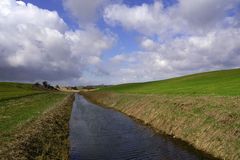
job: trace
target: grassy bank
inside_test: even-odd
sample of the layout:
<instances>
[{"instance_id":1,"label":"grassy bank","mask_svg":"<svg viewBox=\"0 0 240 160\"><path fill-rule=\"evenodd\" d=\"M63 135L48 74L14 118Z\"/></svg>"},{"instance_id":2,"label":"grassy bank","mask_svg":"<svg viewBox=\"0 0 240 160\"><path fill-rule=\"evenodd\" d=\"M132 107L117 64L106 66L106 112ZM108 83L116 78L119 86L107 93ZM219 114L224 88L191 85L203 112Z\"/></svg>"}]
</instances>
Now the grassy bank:
<instances>
[{"instance_id":1,"label":"grassy bank","mask_svg":"<svg viewBox=\"0 0 240 160\"><path fill-rule=\"evenodd\" d=\"M68 154L68 121L70 117L71 108L73 97L68 94L60 92L41 89L33 87L31 84L9 83L0 83L0 142L1 146L0 151L0 157L4 159L58 159L58 157L62 156L67 158Z\"/></svg>"},{"instance_id":2,"label":"grassy bank","mask_svg":"<svg viewBox=\"0 0 240 160\"><path fill-rule=\"evenodd\" d=\"M166 133L189 143L198 149L206 152L218 158L235 160L240 159L240 69L233 69L235 70L219 71L196 74L167 80L152 82L120 85L103 88L97 91L83 93L87 98L94 102L105 106L114 108L130 116L140 120L156 129L157 131Z\"/></svg>"},{"instance_id":3,"label":"grassy bank","mask_svg":"<svg viewBox=\"0 0 240 160\"><path fill-rule=\"evenodd\" d=\"M19 98L23 97L28 96L34 95L47 92L46 90L43 90L32 86L32 84L15 83L11 82L0 82L0 102L7 100Z\"/></svg>"},{"instance_id":4,"label":"grassy bank","mask_svg":"<svg viewBox=\"0 0 240 160\"><path fill-rule=\"evenodd\" d=\"M157 131L166 133L189 143L198 149L206 152L218 158L235 160L240 159L240 97L221 97L201 96L197 97L185 96L172 96L150 95L122 94L117 93L89 92L88 93L84 93L85 97L98 104L105 106L114 108L130 116L140 120L146 124L151 126Z\"/></svg>"},{"instance_id":5,"label":"grassy bank","mask_svg":"<svg viewBox=\"0 0 240 160\"><path fill-rule=\"evenodd\" d=\"M26 97L8 100L9 101L4 101L0 103L0 135L9 135L10 136L12 131L13 132L18 128L25 125L28 121L35 119L36 119L43 114L46 110L51 109L51 108L65 97L66 97L66 94L58 93L52 93L50 92L48 93L33 95ZM5 137L1 136L1 139Z\"/></svg>"},{"instance_id":6,"label":"grassy bank","mask_svg":"<svg viewBox=\"0 0 240 160\"><path fill-rule=\"evenodd\" d=\"M13 135L14 140L7 142L9 143L4 143L3 147L0 154L2 159L35 159L39 160L52 159L69 159L69 145L68 136L69 134L68 123L70 116L72 103L74 98L73 95L70 95L67 97L57 105L53 107L44 113L34 121L29 121L27 126L25 126L20 130Z\"/></svg>"},{"instance_id":7,"label":"grassy bank","mask_svg":"<svg viewBox=\"0 0 240 160\"><path fill-rule=\"evenodd\" d=\"M165 80L150 82L125 84L117 85L110 87L106 87L99 90L101 91L107 91L121 93L147 94L176 95L212 95L231 96L240 95L240 69L233 69L231 70L217 71L202 73L175 78Z\"/></svg>"}]
</instances>

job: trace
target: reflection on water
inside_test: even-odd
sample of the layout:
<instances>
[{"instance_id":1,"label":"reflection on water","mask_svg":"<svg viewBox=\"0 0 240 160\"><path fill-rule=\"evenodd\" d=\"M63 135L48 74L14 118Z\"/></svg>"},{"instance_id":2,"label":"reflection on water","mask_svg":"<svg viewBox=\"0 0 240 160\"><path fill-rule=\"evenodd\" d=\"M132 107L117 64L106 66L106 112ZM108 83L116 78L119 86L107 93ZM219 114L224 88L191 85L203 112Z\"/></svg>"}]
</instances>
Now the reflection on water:
<instances>
[{"instance_id":1,"label":"reflection on water","mask_svg":"<svg viewBox=\"0 0 240 160\"><path fill-rule=\"evenodd\" d=\"M152 130L135 122L128 117L120 113L113 110L100 107L89 102L81 96L76 94L75 101L73 107L70 123L70 156L71 160L185 160L206 159L201 157L179 145L171 139L164 136L154 134Z\"/></svg>"}]
</instances>

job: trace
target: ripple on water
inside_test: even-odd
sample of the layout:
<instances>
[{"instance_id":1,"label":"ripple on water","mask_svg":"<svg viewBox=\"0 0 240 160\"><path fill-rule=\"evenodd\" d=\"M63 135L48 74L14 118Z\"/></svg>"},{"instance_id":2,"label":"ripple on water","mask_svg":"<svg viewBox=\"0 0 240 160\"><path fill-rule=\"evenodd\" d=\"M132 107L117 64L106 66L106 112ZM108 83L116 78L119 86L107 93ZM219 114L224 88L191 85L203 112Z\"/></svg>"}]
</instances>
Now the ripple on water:
<instances>
[{"instance_id":1,"label":"ripple on water","mask_svg":"<svg viewBox=\"0 0 240 160\"><path fill-rule=\"evenodd\" d=\"M126 116L113 110L100 107L89 102L80 95L76 95L70 122L70 156L71 160L186 160L207 159L191 151L180 145L178 145L174 140L161 135L157 135L150 129L137 123Z\"/></svg>"}]
</instances>

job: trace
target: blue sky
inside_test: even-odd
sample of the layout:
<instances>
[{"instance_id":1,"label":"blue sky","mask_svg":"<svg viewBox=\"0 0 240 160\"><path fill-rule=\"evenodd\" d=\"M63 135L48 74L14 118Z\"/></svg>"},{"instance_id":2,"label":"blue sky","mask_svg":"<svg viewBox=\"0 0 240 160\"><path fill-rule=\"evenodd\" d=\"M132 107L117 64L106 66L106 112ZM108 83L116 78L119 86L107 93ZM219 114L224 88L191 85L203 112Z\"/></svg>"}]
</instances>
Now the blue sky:
<instances>
[{"instance_id":1,"label":"blue sky","mask_svg":"<svg viewBox=\"0 0 240 160\"><path fill-rule=\"evenodd\" d=\"M113 27L108 25L104 22L103 18L100 18L96 23L97 27L99 27L101 31L102 30L110 29L112 32L116 34L119 39L118 40L114 46L109 50L105 51L105 53L103 56L104 59L109 59L107 58L112 57L116 54L125 53L129 53L129 54L139 49L139 44L137 43L139 36L139 34L135 31L125 29L119 26L115 26ZM41 8L46 9L52 11L56 11L59 15L67 24L72 30L78 29L78 24L74 19L64 8L63 4L58 2L60 1L58 0L22 0L26 3L30 3L35 5ZM130 0L123 0L123 3L131 7L136 6L142 5L143 3L147 4L151 4L155 1L153 0L134 0L128 1ZM175 0L163 0L164 7L168 7L172 5L177 3L177 1Z\"/></svg>"},{"instance_id":2,"label":"blue sky","mask_svg":"<svg viewBox=\"0 0 240 160\"><path fill-rule=\"evenodd\" d=\"M199 72L222 69L239 68L240 54L240 0L198 0L194 1L184 0L95 0L88 1L82 0L0 0L0 67L1 81L9 81L32 82L47 80L55 84L85 85L90 84L112 84L158 80Z\"/></svg>"},{"instance_id":3,"label":"blue sky","mask_svg":"<svg viewBox=\"0 0 240 160\"><path fill-rule=\"evenodd\" d=\"M52 11L56 11L60 16L60 17L64 19L64 20L68 25L70 27L73 29L75 29L79 26L78 25L64 9L64 8L62 4L59 0L24 0L25 3L30 3L35 5L43 9L46 9Z\"/></svg>"}]
</instances>

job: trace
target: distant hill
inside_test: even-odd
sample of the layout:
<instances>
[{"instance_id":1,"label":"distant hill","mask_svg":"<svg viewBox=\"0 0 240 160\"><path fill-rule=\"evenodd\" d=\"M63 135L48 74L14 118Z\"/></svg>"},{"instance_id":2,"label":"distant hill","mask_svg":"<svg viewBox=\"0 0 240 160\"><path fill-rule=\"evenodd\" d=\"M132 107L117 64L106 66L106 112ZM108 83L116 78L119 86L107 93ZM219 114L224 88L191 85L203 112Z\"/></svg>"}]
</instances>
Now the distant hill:
<instances>
[{"instance_id":1,"label":"distant hill","mask_svg":"<svg viewBox=\"0 0 240 160\"><path fill-rule=\"evenodd\" d=\"M190 75L185 76L181 77L158 81L149 82L141 83L133 83L117 85L100 89L100 91L108 91L124 93L148 94L164 94L183 95L181 94L188 95L240 95L240 69L233 69L229 70L226 70L207 72Z\"/></svg>"},{"instance_id":2,"label":"distant hill","mask_svg":"<svg viewBox=\"0 0 240 160\"><path fill-rule=\"evenodd\" d=\"M20 83L6 82L0 82L0 101L4 100L8 100L9 99L21 97L30 95L42 93L46 92L45 90L37 87L35 87L31 84Z\"/></svg>"}]
</instances>

